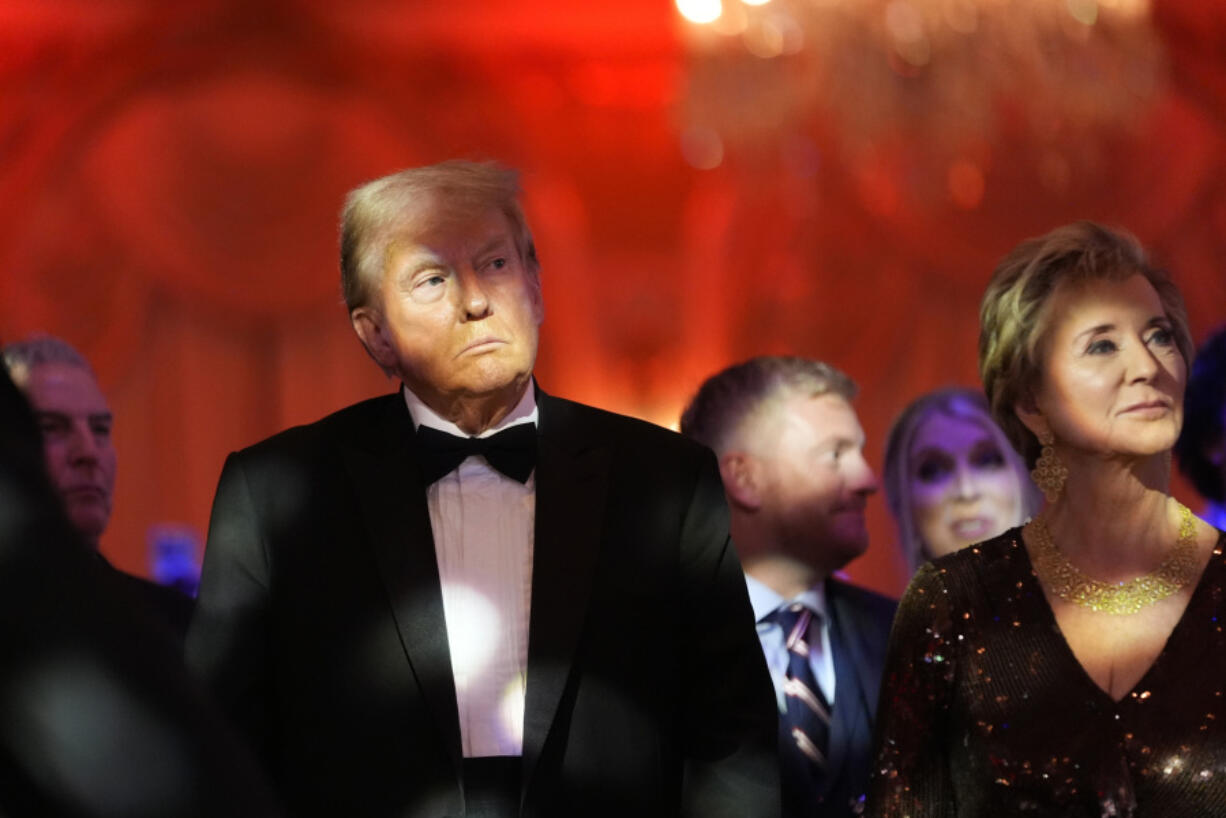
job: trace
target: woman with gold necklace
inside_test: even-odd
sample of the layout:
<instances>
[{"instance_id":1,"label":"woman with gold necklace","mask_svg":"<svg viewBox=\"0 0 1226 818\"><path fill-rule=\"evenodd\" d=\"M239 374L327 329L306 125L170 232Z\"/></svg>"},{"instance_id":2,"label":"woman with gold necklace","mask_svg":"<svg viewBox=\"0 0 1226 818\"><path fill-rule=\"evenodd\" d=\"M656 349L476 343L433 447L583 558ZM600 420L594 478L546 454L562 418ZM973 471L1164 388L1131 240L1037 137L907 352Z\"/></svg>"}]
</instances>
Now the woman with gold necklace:
<instances>
[{"instance_id":1,"label":"woman with gold necklace","mask_svg":"<svg viewBox=\"0 0 1226 818\"><path fill-rule=\"evenodd\" d=\"M1183 300L1168 275L1152 267L1134 238L1084 221L1024 242L1001 262L990 281L981 309L980 372L994 416L1026 461L1048 502L1028 524L922 567L903 598L894 626L879 710L877 762L866 811L870 816L1226 816L1226 536L1199 520L1169 495L1170 453L1180 431L1184 385L1193 350Z\"/></svg>"}]
</instances>

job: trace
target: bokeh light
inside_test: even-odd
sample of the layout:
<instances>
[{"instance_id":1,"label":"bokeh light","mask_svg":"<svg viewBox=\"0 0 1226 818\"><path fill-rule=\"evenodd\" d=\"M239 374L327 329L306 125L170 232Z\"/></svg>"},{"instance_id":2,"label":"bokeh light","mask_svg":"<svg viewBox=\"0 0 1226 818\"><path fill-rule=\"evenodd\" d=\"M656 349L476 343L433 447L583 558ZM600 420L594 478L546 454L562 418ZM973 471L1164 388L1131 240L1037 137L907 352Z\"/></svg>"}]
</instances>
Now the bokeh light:
<instances>
[{"instance_id":1,"label":"bokeh light","mask_svg":"<svg viewBox=\"0 0 1226 818\"><path fill-rule=\"evenodd\" d=\"M719 18L722 12L722 3L718 0L676 0L677 9L684 18L693 23L700 24L705 24L713 22Z\"/></svg>"},{"instance_id":2,"label":"bokeh light","mask_svg":"<svg viewBox=\"0 0 1226 818\"><path fill-rule=\"evenodd\" d=\"M468 681L480 673L489 662L501 633L501 626L496 609L484 595L466 586L460 585L450 585L443 588L443 596L452 665L458 691L466 686Z\"/></svg>"}]
</instances>

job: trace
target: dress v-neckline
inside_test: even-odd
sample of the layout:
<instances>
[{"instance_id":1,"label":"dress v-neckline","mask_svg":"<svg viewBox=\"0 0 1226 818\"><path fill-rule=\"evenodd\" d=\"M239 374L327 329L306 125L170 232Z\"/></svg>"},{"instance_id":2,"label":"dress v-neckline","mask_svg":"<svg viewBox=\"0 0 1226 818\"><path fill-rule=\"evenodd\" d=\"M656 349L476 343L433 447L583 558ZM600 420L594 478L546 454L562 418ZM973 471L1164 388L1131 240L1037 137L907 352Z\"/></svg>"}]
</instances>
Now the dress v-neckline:
<instances>
[{"instance_id":1,"label":"dress v-neckline","mask_svg":"<svg viewBox=\"0 0 1226 818\"><path fill-rule=\"evenodd\" d=\"M1033 584L1033 590L1042 617L1051 628L1063 654L1098 697L1109 702L1112 708L1119 708L1122 704L1135 696L1139 696L1152 686L1151 680L1183 630L1191 612L1202 603L1202 597L1209 592L1208 577L1215 563L1223 561L1223 551L1226 547L1226 531L1221 532L1182 612L1166 638L1161 649L1136 683L1119 698L1115 698L1092 677L1075 653L1061 627L1031 560L1030 554L1019 526L1013 534L1016 547L1020 549L1026 562L1025 581Z\"/></svg>"}]
</instances>

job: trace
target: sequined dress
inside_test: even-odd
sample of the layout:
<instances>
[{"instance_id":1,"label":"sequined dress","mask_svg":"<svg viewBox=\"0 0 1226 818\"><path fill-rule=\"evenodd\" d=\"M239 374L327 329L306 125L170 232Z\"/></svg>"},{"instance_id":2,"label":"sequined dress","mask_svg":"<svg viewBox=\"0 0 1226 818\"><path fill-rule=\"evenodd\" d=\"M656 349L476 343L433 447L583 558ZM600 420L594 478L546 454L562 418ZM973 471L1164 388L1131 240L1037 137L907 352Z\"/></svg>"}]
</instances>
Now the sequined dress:
<instances>
[{"instance_id":1,"label":"sequined dress","mask_svg":"<svg viewBox=\"0 0 1226 818\"><path fill-rule=\"evenodd\" d=\"M1064 639L1032 568L1018 528L921 568L903 598L893 628L879 711L877 757L865 815L897 818L1012 816L1226 816L1226 555L1226 533L1220 538L1183 614L1154 664L1121 702L1115 702L1084 671Z\"/></svg>"}]
</instances>

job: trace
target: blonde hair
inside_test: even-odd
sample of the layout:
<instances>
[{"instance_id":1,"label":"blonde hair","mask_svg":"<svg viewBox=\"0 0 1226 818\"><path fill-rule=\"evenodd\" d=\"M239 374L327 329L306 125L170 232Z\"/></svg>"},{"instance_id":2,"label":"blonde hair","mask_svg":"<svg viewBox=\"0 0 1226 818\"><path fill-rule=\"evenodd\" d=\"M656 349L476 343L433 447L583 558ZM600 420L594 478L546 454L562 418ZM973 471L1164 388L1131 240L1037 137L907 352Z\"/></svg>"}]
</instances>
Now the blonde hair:
<instances>
[{"instance_id":1,"label":"blonde hair","mask_svg":"<svg viewBox=\"0 0 1226 818\"><path fill-rule=\"evenodd\" d=\"M1049 301L1058 288L1098 280L1120 281L1140 273L1155 288L1170 323L1177 347L1189 367L1195 354L1183 298L1168 273L1151 265L1143 248L1131 234L1082 220L1020 243L998 264L987 287L980 309L979 370L992 415L1030 468L1041 450L1038 441L1016 416L1015 405L1031 398L1040 381L1040 347L1050 323Z\"/></svg>"},{"instance_id":2,"label":"blonde hair","mask_svg":"<svg viewBox=\"0 0 1226 818\"><path fill-rule=\"evenodd\" d=\"M437 195L444 200L439 206L475 216L493 208L499 208L509 220L520 256L530 272L536 274L539 268L534 242L519 203L520 190L517 172L494 162L450 160L432 165L406 169L363 184L347 194L341 217L340 248L341 287L344 300L349 311L370 303L377 288L387 244L404 225L405 212L415 201Z\"/></svg>"},{"instance_id":3,"label":"blonde hair","mask_svg":"<svg viewBox=\"0 0 1226 818\"><path fill-rule=\"evenodd\" d=\"M814 396L833 393L850 402L856 395L856 386L848 376L826 363L795 356L760 356L726 368L705 380L683 412L680 424L682 434L698 441L722 455L743 423L771 400L799 394Z\"/></svg>"}]
</instances>

